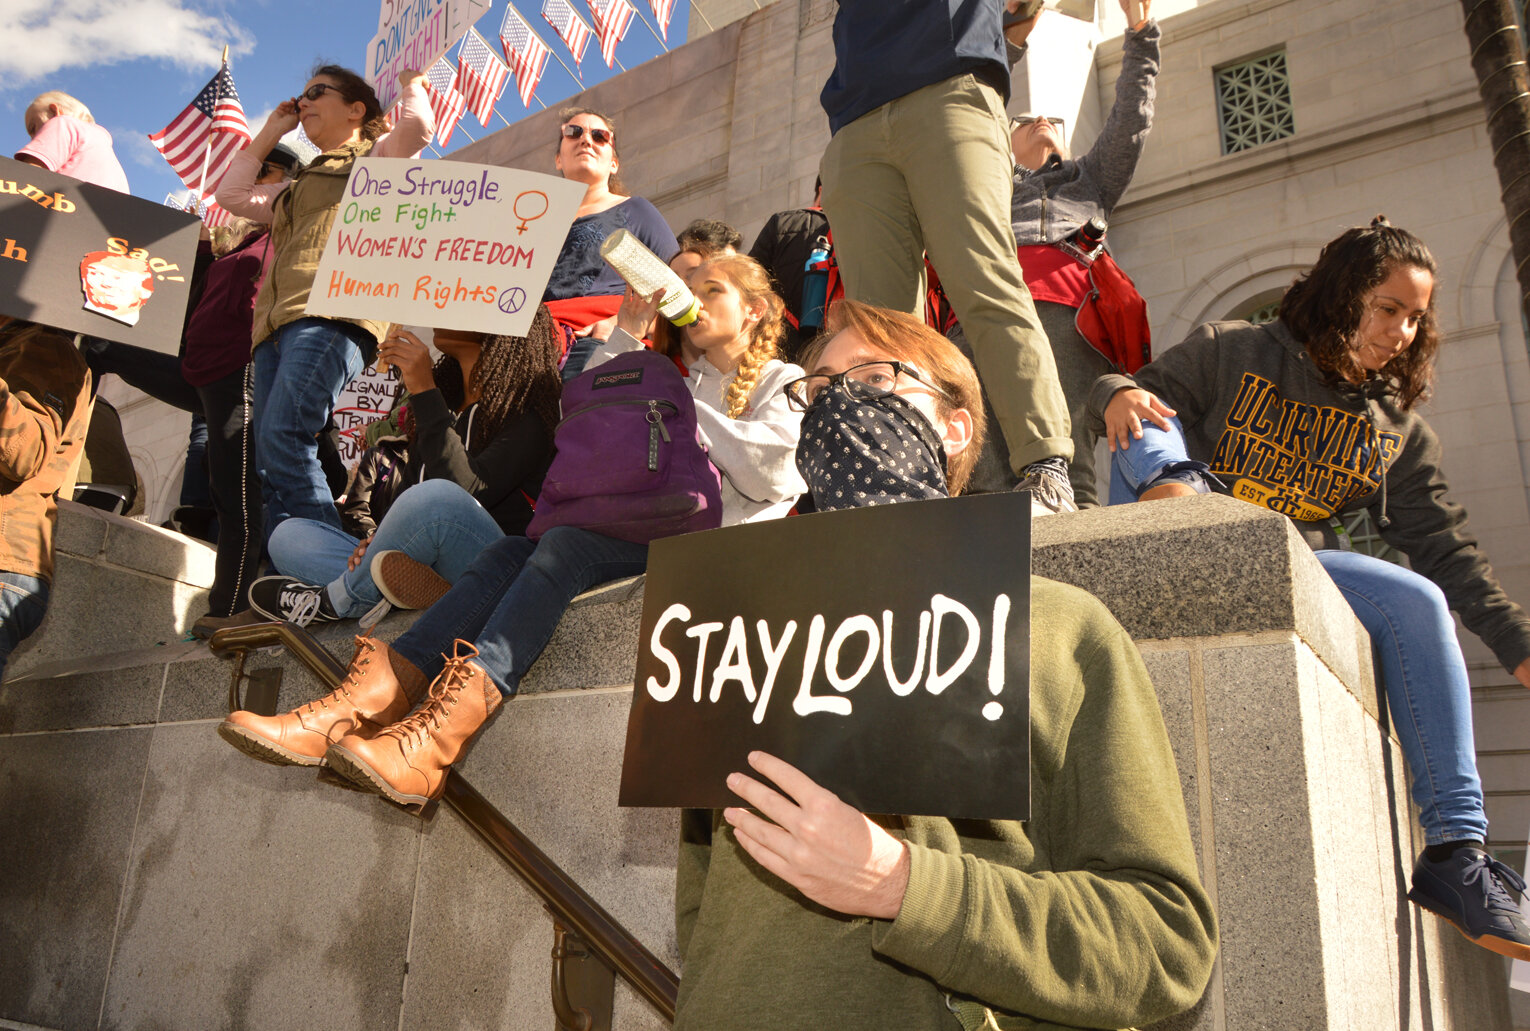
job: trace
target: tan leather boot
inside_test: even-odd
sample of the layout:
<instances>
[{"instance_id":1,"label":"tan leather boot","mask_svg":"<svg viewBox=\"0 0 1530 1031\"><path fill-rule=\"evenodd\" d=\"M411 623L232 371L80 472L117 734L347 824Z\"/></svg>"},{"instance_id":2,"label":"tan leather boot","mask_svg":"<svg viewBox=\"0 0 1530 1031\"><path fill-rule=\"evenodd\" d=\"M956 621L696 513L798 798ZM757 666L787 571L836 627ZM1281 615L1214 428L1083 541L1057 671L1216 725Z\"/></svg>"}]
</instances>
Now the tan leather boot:
<instances>
[{"instance_id":1,"label":"tan leather boot","mask_svg":"<svg viewBox=\"0 0 1530 1031\"><path fill-rule=\"evenodd\" d=\"M498 688L481 668L468 661L479 653L469 642L457 640L454 654L430 687L427 703L409 717L369 737L358 734L347 734L328 749L325 761L336 771L365 788L379 792L400 805L421 807L442 794L446 773L503 700Z\"/></svg>"},{"instance_id":2,"label":"tan leather boot","mask_svg":"<svg viewBox=\"0 0 1530 1031\"><path fill-rule=\"evenodd\" d=\"M246 711L235 711L219 726L219 734L232 745L255 758L281 765L320 766L328 746L348 733L373 734L402 718L424 695L428 684L424 673L385 643L369 636L357 636L355 653L344 679L334 692L285 714L269 717Z\"/></svg>"}]
</instances>

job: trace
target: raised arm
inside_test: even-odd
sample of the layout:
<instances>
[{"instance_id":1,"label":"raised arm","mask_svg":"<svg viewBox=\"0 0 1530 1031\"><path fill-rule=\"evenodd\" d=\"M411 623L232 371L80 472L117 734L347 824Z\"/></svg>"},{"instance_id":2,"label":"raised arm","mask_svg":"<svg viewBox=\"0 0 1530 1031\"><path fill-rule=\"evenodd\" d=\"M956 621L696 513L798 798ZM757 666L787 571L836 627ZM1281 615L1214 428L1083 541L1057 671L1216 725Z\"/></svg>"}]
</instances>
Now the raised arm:
<instances>
[{"instance_id":1,"label":"raised arm","mask_svg":"<svg viewBox=\"0 0 1530 1031\"><path fill-rule=\"evenodd\" d=\"M278 104L259 131L245 148L233 157L215 194L217 204L233 214L267 224L272 222L276 198L289 186L289 182L261 185L256 184L263 158L272 150L285 134L298 127L297 103L290 97Z\"/></svg>"},{"instance_id":2,"label":"raised arm","mask_svg":"<svg viewBox=\"0 0 1530 1031\"><path fill-rule=\"evenodd\" d=\"M1115 100L1101 132L1088 152L1077 161L1098 186L1100 204L1108 215L1129 187L1152 124L1157 76L1160 66L1160 27L1147 17L1148 1L1138 0L1142 9L1141 20L1126 31L1121 73L1117 81ZM1123 11L1135 0L1122 0Z\"/></svg>"},{"instance_id":3,"label":"raised arm","mask_svg":"<svg viewBox=\"0 0 1530 1031\"><path fill-rule=\"evenodd\" d=\"M407 70L400 73L402 112L398 122L390 132L379 138L371 153L378 157L399 157L410 158L418 156L431 141L435 130L434 116L425 87L426 78L417 71Z\"/></svg>"}]
</instances>

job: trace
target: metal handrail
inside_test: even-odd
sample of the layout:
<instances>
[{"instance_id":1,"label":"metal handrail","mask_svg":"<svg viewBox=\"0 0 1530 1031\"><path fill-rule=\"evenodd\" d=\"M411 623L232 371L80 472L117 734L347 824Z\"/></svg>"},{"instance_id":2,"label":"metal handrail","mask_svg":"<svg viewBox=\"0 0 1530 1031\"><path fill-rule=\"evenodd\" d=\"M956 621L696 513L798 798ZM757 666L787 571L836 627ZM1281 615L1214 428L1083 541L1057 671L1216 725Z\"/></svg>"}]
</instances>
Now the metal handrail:
<instances>
[{"instance_id":1,"label":"metal handrail","mask_svg":"<svg viewBox=\"0 0 1530 1031\"><path fill-rule=\"evenodd\" d=\"M446 778L443 799L511 868L555 916L586 941L598 956L649 1001L666 1021L673 1022L679 978L462 776L453 769ZM238 667L230 693L237 699L238 676L247 649L281 644L331 690L342 681L347 670L305 629L288 622L271 622L219 629L208 642L214 653L237 651Z\"/></svg>"}]
</instances>

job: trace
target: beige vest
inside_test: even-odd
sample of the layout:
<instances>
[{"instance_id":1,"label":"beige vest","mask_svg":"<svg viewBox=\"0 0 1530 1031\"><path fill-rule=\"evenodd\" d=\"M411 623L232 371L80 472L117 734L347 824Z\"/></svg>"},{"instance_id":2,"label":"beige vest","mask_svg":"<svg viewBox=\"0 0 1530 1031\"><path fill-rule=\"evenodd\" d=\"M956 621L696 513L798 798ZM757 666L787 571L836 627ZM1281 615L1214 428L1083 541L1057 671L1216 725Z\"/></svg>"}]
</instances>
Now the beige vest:
<instances>
[{"instance_id":1,"label":"beige vest","mask_svg":"<svg viewBox=\"0 0 1530 1031\"><path fill-rule=\"evenodd\" d=\"M281 327L306 316L305 309L328 237L342 202L354 159L369 154L375 141L364 140L320 155L296 175L290 186L277 199L270 233L276 256L256 300L252 331L252 346L258 345ZM339 319L361 327L381 343L388 323L347 317Z\"/></svg>"}]
</instances>

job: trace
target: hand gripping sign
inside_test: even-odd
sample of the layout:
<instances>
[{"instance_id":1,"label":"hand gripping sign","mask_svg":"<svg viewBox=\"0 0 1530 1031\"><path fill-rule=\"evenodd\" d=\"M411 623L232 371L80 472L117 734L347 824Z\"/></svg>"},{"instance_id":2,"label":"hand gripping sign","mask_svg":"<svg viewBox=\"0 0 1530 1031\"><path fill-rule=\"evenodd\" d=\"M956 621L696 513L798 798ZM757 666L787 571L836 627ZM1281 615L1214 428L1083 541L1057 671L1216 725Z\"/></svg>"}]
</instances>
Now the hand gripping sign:
<instances>
[{"instance_id":1,"label":"hand gripping sign","mask_svg":"<svg viewBox=\"0 0 1530 1031\"><path fill-rule=\"evenodd\" d=\"M458 330L521 336L526 334L585 190L581 184L553 176L509 168L435 160L368 158L356 160L305 309L310 315L351 317Z\"/></svg>"},{"instance_id":2,"label":"hand gripping sign","mask_svg":"<svg viewBox=\"0 0 1530 1031\"><path fill-rule=\"evenodd\" d=\"M657 540L650 550L634 692L620 794L621 805L715 807L739 804L724 784L727 773L748 769L747 753L757 748L783 758L863 812L987 819L1026 819L1029 815L1030 512L1028 494L997 494L822 513Z\"/></svg>"}]
</instances>

